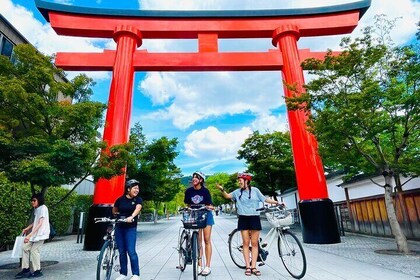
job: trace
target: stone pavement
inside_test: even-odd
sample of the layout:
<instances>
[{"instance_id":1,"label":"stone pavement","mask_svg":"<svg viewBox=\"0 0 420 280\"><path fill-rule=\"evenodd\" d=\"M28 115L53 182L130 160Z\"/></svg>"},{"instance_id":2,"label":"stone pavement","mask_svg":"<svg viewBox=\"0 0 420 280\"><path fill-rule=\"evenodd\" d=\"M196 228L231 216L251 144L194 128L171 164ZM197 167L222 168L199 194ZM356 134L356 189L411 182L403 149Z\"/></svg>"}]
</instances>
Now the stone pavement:
<instances>
[{"instance_id":1,"label":"stone pavement","mask_svg":"<svg viewBox=\"0 0 420 280\"><path fill-rule=\"evenodd\" d=\"M306 276L302 279L319 280L335 280L339 279L354 280L391 280L420 279L420 254L406 256L374 253L378 250L390 250L396 248L395 241L391 239L370 237L361 235L347 234L339 244L322 245L310 244L304 244L308 266ZM175 280L192 279L192 269L189 265L184 272L180 272L176 267L178 263L178 255L175 249L181 222L177 216L168 220L160 220L157 224L149 223L140 223L138 229L137 250L140 259L141 275L141 280ZM99 251L84 251L82 244L76 242L76 236L57 237L54 241L45 244L41 251L41 261L48 266L43 267L44 276L40 279L50 280L54 279L81 280L91 280L96 279L96 261ZM212 235L213 245L212 272L209 276L199 278L204 280L221 279L225 280L244 279L293 279L287 272L273 249L267 260L266 265L259 268L263 275L259 277L255 276L246 277L243 270L236 267L230 259L227 243L228 235L236 226L236 216L224 215L215 216L215 224ZM11 279L19 271L16 259L10 259L11 251L0 252L0 279ZM420 242L410 242L411 249L420 252ZM269 229L268 222L263 222L263 233ZM299 228L293 229L300 237Z\"/></svg>"}]
</instances>

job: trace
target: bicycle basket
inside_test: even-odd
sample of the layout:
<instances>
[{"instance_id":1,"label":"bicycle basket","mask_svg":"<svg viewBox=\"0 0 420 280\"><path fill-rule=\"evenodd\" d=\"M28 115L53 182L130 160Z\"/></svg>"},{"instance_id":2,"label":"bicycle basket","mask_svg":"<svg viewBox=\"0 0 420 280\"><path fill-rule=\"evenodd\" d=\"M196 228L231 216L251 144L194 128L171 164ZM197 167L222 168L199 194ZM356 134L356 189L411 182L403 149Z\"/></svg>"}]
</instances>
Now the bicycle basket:
<instances>
[{"instance_id":1,"label":"bicycle basket","mask_svg":"<svg viewBox=\"0 0 420 280\"><path fill-rule=\"evenodd\" d=\"M277 227L286 226L294 224L294 219L292 213L288 211L284 210L280 210L278 211L266 212L265 214L267 219L269 222L273 227Z\"/></svg>"},{"instance_id":2,"label":"bicycle basket","mask_svg":"<svg viewBox=\"0 0 420 280\"><path fill-rule=\"evenodd\" d=\"M182 221L185 229L196 229L205 228L207 224L207 210L203 209L204 210L192 211L190 210L183 213Z\"/></svg>"}]
</instances>

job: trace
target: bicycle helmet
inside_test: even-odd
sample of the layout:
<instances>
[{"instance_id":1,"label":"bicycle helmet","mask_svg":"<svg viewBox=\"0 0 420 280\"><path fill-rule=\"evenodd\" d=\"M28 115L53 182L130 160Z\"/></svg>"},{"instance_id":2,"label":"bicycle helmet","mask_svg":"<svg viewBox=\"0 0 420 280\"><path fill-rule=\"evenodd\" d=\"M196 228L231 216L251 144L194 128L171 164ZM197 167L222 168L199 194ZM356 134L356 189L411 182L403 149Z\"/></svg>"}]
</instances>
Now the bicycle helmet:
<instances>
[{"instance_id":1,"label":"bicycle helmet","mask_svg":"<svg viewBox=\"0 0 420 280\"><path fill-rule=\"evenodd\" d=\"M237 178L239 178L237 179L242 178L246 180L251 181L252 179L252 174L248 173L238 173Z\"/></svg>"},{"instance_id":2,"label":"bicycle helmet","mask_svg":"<svg viewBox=\"0 0 420 280\"><path fill-rule=\"evenodd\" d=\"M139 181L138 181L134 179L131 179L127 181L125 185L126 189L129 188L130 188L136 185L139 185Z\"/></svg>"},{"instance_id":3,"label":"bicycle helmet","mask_svg":"<svg viewBox=\"0 0 420 280\"><path fill-rule=\"evenodd\" d=\"M205 182L206 178L205 174L199 171L197 171L192 174L193 178L195 174L196 175L198 175L201 179L202 177L203 182Z\"/></svg>"}]
</instances>

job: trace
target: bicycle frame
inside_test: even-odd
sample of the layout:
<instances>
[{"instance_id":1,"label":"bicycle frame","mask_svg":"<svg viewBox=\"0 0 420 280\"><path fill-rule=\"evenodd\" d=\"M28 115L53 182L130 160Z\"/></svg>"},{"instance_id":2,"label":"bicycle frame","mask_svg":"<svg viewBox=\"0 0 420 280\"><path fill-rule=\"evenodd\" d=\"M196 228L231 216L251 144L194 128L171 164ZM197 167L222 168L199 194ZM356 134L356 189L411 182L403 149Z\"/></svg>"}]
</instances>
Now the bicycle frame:
<instances>
[{"instance_id":1,"label":"bicycle frame","mask_svg":"<svg viewBox=\"0 0 420 280\"><path fill-rule=\"evenodd\" d=\"M286 220L283 226L280 222L270 221L271 228L267 234L258 241L258 257L257 262L260 266L264 265L271 249L272 243L277 239L277 248L279 256L285 268L290 275L295 278L298 279L302 278L306 272L306 257L302 246L298 238L289 229L291 228L286 223L291 222ZM249 266L251 259L244 258L243 254L244 250L244 246L241 232L236 229L230 233L228 242L229 246L229 251L232 261L239 267L244 269ZM266 207L257 210L262 210L269 211L282 209L278 207L272 207L270 208ZM252 246L248 243L247 246Z\"/></svg>"},{"instance_id":2,"label":"bicycle frame","mask_svg":"<svg viewBox=\"0 0 420 280\"><path fill-rule=\"evenodd\" d=\"M182 271L184 271L187 264L192 264L193 268L193 279L196 280L198 279L198 264L201 259L200 253L199 234L200 228L194 228L190 225L187 229L184 226L180 227L179 233L178 244L177 248L179 255L179 264L178 268ZM185 211L196 211L205 210L205 206L197 209L185 208L180 210L181 214Z\"/></svg>"}]
</instances>

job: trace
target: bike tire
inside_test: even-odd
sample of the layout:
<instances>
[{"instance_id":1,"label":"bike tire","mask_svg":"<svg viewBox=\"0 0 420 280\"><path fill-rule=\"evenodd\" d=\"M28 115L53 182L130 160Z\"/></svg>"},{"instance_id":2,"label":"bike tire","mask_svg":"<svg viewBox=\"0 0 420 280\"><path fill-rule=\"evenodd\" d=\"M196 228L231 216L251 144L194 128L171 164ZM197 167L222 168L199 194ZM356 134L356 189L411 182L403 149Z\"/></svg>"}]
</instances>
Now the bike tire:
<instances>
[{"instance_id":1,"label":"bike tire","mask_svg":"<svg viewBox=\"0 0 420 280\"><path fill-rule=\"evenodd\" d=\"M184 232L186 231L182 231L181 235L180 235L178 251L179 253L179 264L178 268L183 272L185 270L187 263L188 245L188 238L186 233Z\"/></svg>"},{"instance_id":2,"label":"bike tire","mask_svg":"<svg viewBox=\"0 0 420 280\"><path fill-rule=\"evenodd\" d=\"M101 249L100 253L98 257L97 267L96 278L98 280L110 280L111 278L112 271L113 267L113 249L111 245L111 240L106 240Z\"/></svg>"},{"instance_id":3,"label":"bike tire","mask_svg":"<svg viewBox=\"0 0 420 280\"><path fill-rule=\"evenodd\" d=\"M231 258L235 265L239 267L240 268L245 269L247 265L246 265L244 261L243 250L243 243L241 233L239 230L235 229L229 234L228 244L229 246L229 253Z\"/></svg>"},{"instance_id":4,"label":"bike tire","mask_svg":"<svg viewBox=\"0 0 420 280\"><path fill-rule=\"evenodd\" d=\"M192 237L192 247L191 245L192 251L192 257L193 275L193 280L198 280L198 272L199 268L198 266L200 255L199 241L198 236L198 232L193 232Z\"/></svg>"},{"instance_id":5,"label":"bike tire","mask_svg":"<svg viewBox=\"0 0 420 280\"><path fill-rule=\"evenodd\" d=\"M295 234L287 230L279 230L278 245L278 252L284 266L288 272L293 278L297 279L301 279L306 274L306 270L307 266L306 257L301 243Z\"/></svg>"}]
</instances>

